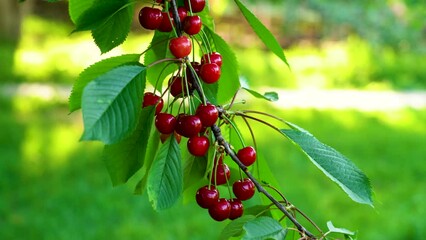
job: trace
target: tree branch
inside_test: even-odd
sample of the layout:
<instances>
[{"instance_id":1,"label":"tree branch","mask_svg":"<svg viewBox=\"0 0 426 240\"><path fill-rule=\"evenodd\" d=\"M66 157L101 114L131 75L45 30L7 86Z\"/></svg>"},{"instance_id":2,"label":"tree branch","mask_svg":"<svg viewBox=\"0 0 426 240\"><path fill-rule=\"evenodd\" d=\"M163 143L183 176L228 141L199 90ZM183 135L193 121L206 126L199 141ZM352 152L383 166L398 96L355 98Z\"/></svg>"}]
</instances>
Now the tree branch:
<instances>
[{"instance_id":1,"label":"tree branch","mask_svg":"<svg viewBox=\"0 0 426 240\"><path fill-rule=\"evenodd\" d=\"M216 124L211 127L211 129L219 145L221 145L225 150L225 151L238 166L254 184L259 192L263 193L289 220L293 223L301 234L305 235L311 239L316 239L316 237L298 222L286 209L284 205L282 204L270 194L248 170L246 166L241 162L235 153L231 148L229 143L225 140L221 133L220 128ZM176 25L176 29L178 36L182 36L182 28L180 20L178 14L176 0L170 0L171 5L173 14L173 18ZM189 74L191 74L191 78L194 79L193 85L198 94L203 102L207 103L208 101L205 96L202 92L201 87L196 79L196 74L194 70L190 68ZM218 109L220 114L219 117L224 113L224 109ZM189 61L188 57L185 58Z\"/></svg>"}]
</instances>

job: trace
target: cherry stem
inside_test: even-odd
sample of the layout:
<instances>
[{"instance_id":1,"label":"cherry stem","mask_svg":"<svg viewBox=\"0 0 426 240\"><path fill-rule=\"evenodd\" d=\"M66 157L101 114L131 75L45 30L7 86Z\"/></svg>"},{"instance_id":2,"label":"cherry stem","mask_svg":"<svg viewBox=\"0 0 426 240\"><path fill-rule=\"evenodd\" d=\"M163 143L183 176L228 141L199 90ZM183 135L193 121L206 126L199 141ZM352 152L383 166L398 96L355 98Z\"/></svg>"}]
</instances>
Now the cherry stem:
<instances>
[{"instance_id":1,"label":"cherry stem","mask_svg":"<svg viewBox=\"0 0 426 240\"><path fill-rule=\"evenodd\" d=\"M218 144L223 147L225 151L232 159L238 166L254 184L259 192L263 193L286 217L295 225L300 232L303 238L305 235L311 239L317 239L314 235L303 226L292 216L290 212L286 210L285 206L276 199L264 188L262 186L253 175L249 172L247 167L241 162L235 153L231 148L230 144L226 141L222 135L219 127L215 123L211 128L213 134ZM173 13L173 17L176 24L176 28L178 36L182 36L182 31L181 24L178 13L177 8L176 0L172 0L170 1ZM200 84L196 81L194 81L194 87L200 97L204 103L209 103L202 91ZM190 74L192 75L193 79L196 79L196 75L195 70L191 68ZM223 109L219 109L221 118L224 112ZM189 59L186 57L187 61Z\"/></svg>"}]
</instances>

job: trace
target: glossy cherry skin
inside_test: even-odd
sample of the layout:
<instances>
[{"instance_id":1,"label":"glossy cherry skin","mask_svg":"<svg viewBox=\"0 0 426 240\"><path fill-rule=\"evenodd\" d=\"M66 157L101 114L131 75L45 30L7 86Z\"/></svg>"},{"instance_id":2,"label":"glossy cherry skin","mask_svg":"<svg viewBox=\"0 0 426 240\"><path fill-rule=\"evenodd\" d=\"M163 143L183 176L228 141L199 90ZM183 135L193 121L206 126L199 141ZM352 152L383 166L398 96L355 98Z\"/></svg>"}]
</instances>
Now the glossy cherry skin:
<instances>
[{"instance_id":1,"label":"glossy cherry skin","mask_svg":"<svg viewBox=\"0 0 426 240\"><path fill-rule=\"evenodd\" d=\"M196 62L191 62L191 65L193 69L194 69L197 76L194 77L200 76L199 75L200 70L201 66L200 63ZM193 82L197 80L195 79L194 79L192 74L191 73L192 70L188 67L186 69L186 77L187 75L188 82L193 83L195 83Z\"/></svg>"},{"instance_id":2,"label":"glossy cherry skin","mask_svg":"<svg viewBox=\"0 0 426 240\"><path fill-rule=\"evenodd\" d=\"M218 221L222 221L228 218L229 218L231 210L231 206L227 199L223 199L225 198L220 198L219 200L208 209L210 215L214 220Z\"/></svg>"},{"instance_id":3,"label":"glossy cherry skin","mask_svg":"<svg viewBox=\"0 0 426 240\"><path fill-rule=\"evenodd\" d=\"M177 58L182 58L188 56L191 52L192 46L191 42L189 38L185 36L180 36L182 37L177 37L170 40L169 47L170 50L174 57L175 56Z\"/></svg>"},{"instance_id":4,"label":"glossy cherry skin","mask_svg":"<svg viewBox=\"0 0 426 240\"><path fill-rule=\"evenodd\" d=\"M156 108L156 113L154 114L158 114L162 110L164 103L160 96L155 95L154 93L148 92L144 94L143 102L143 106L141 107L145 107L153 105L157 105Z\"/></svg>"},{"instance_id":5,"label":"glossy cherry skin","mask_svg":"<svg viewBox=\"0 0 426 240\"><path fill-rule=\"evenodd\" d=\"M179 18L181 22L182 23L187 16L188 13L186 12L188 11L187 8L180 6L182 7L178 7L177 11L178 11ZM172 12L171 9L170 12Z\"/></svg>"},{"instance_id":6,"label":"glossy cherry skin","mask_svg":"<svg viewBox=\"0 0 426 240\"><path fill-rule=\"evenodd\" d=\"M177 133L185 137L189 137L196 136L200 131L202 127L201 121L198 116L192 115L179 115L177 119L177 123L175 129Z\"/></svg>"},{"instance_id":7,"label":"glossy cherry skin","mask_svg":"<svg viewBox=\"0 0 426 240\"><path fill-rule=\"evenodd\" d=\"M155 125L157 129L160 133L166 134L170 134L173 133L176 125L176 119L172 114L164 113L158 113L155 119Z\"/></svg>"},{"instance_id":8,"label":"glossy cherry skin","mask_svg":"<svg viewBox=\"0 0 426 240\"><path fill-rule=\"evenodd\" d=\"M209 103L206 105L202 104L197 107L196 114L200 119L202 123L203 127L209 127L216 123L217 119L218 119L219 113L216 107L216 106L213 105Z\"/></svg>"},{"instance_id":9,"label":"glossy cherry skin","mask_svg":"<svg viewBox=\"0 0 426 240\"><path fill-rule=\"evenodd\" d=\"M153 8L149 7L145 7L140 10L139 15L139 21L142 27L147 28L145 29L153 30L158 29L161 24L163 17L163 16L160 9Z\"/></svg>"},{"instance_id":10,"label":"glossy cherry skin","mask_svg":"<svg viewBox=\"0 0 426 240\"><path fill-rule=\"evenodd\" d=\"M192 9L192 12L195 13L201 12L204 9L205 5L205 0L185 0L184 5L185 3L185 7L189 10ZM191 9L190 7L191 4Z\"/></svg>"},{"instance_id":11,"label":"glossy cherry skin","mask_svg":"<svg viewBox=\"0 0 426 240\"><path fill-rule=\"evenodd\" d=\"M217 202L218 202L219 198L219 192L212 184L210 187L208 186L201 187L196 193L196 201L199 206L206 209L209 208Z\"/></svg>"},{"instance_id":12,"label":"glossy cherry skin","mask_svg":"<svg viewBox=\"0 0 426 240\"><path fill-rule=\"evenodd\" d=\"M219 79L221 74L221 70L219 66L217 64L213 63L206 63L202 65L200 71L200 76L202 80L206 83L211 84L217 82Z\"/></svg>"},{"instance_id":13,"label":"glossy cherry skin","mask_svg":"<svg viewBox=\"0 0 426 240\"><path fill-rule=\"evenodd\" d=\"M218 167L216 172L216 167L213 171L213 177L211 178L211 182L212 184L221 185L225 184L230 178L231 174L229 167L225 164L224 164L216 166Z\"/></svg>"},{"instance_id":14,"label":"glossy cherry skin","mask_svg":"<svg viewBox=\"0 0 426 240\"><path fill-rule=\"evenodd\" d=\"M181 97L187 95L187 87L190 93L190 95L193 91L194 90L192 85L189 81L188 83L188 87L184 82L184 79L181 77L172 77L169 81L169 90L172 96L175 97Z\"/></svg>"},{"instance_id":15,"label":"glossy cherry skin","mask_svg":"<svg viewBox=\"0 0 426 240\"><path fill-rule=\"evenodd\" d=\"M201 59L201 63L202 65L206 63L214 63L218 65L220 68L222 65L222 57L220 53L216 52L211 52L213 53L206 54L205 53Z\"/></svg>"},{"instance_id":16,"label":"glossy cherry skin","mask_svg":"<svg viewBox=\"0 0 426 240\"><path fill-rule=\"evenodd\" d=\"M189 35L194 35L199 33L201 29L202 25L202 22L200 17L198 16L188 16L184 19L183 24L183 30Z\"/></svg>"},{"instance_id":17,"label":"glossy cherry skin","mask_svg":"<svg viewBox=\"0 0 426 240\"><path fill-rule=\"evenodd\" d=\"M163 144L168 138L169 138L171 134L165 134L161 133L160 135L160 139ZM180 135L175 132L173 134L178 144L181 142L181 135Z\"/></svg>"},{"instance_id":18,"label":"glossy cherry skin","mask_svg":"<svg viewBox=\"0 0 426 240\"><path fill-rule=\"evenodd\" d=\"M173 28L174 21L171 14L169 18L169 16L167 12L162 12L162 20L160 26L158 28L159 31L164 32L171 32Z\"/></svg>"},{"instance_id":19,"label":"glossy cherry skin","mask_svg":"<svg viewBox=\"0 0 426 240\"><path fill-rule=\"evenodd\" d=\"M187 143L188 150L192 155L197 156L204 156L207 152L210 144L208 138L204 136L194 136L190 138L189 139Z\"/></svg>"},{"instance_id":20,"label":"glossy cherry skin","mask_svg":"<svg viewBox=\"0 0 426 240\"><path fill-rule=\"evenodd\" d=\"M243 180L239 180L233 183L233 192L236 197L242 201L252 198L255 192L255 186L253 182L249 179L247 178Z\"/></svg>"},{"instance_id":21,"label":"glossy cherry skin","mask_svg":"<svg viewBox=\"0 0 426 240\"><path fill-rule=\"evenodd\" d=\"M231 206L231 210L230 212L229 219L233 220L238 218L242 216L244 211L244 208L242 203L240 199L235 198L230 200L229 201L229 202Z\"/></svg>"},{"instance_id":22,"label":"glossy cherry skin","mask_svg":"<svg viewBox=\"0 0 426 240\"><path fill-rule=\"evenodd\" d=\"M237 155L239 159L245 166L249 166L253 164L255 162L256 158L256 152L254 148L250 146L238 150Z\"/></svg>"}]
</instances>

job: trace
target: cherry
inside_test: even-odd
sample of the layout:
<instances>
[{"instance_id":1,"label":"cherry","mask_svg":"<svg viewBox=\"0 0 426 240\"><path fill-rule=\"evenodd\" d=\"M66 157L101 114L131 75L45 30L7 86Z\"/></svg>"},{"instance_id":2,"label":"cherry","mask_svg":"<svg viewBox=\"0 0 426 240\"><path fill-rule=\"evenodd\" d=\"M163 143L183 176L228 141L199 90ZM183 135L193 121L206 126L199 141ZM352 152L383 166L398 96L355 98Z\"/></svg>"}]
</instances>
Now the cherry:
<instances>
[{"instance_id":1,"label":"cherry","mask_svg":"<svg viewBox=\"0 0 426 240\"><path fill-rule=\"evenodd\" d=\"M161 10L154 8L149 7L145 7L140 10L139 15L139 21L142 27L147 28L145 29L153 30L158 29L162 21L163 17Z\"/></svg>"},{"instance_id":2,"label":"cherry","mask_svg":"<svg viewBox=\"0 0 426 240\"><path fill-rule=\"evenodd\" d=\"M186 69L186 74L187 78L190 83L193 83L198 80L194 79L193 78L191 72L192 71L188 66ZM197 76L199 75L200 70L201 66L200 63L196 62L191 62L191 65L193 69L194 69Z\"/></svg>"},{"instance_id":3,"label":"cherry","mask_svg":"<svg viewBox=\"0 0 426 240\"><path fill-rule=\"evenodd\" d=\"M238 151L237 155L239 159L245 166L249 166L253 164L255 162L256 158L256 152L254 148L250 146L243 148Z\"/></svg>"},{"instance_id":4,"label":"cherry","mask_svg":"<svg viewBox=\"0 0 426 240\"><path fill-rule=\"evenodd\" d=\"M164 32L171 32L173 28L174 21L171 14L170 13L170 18L167 12L162 12L162 20L160 26L158 28L159 31Z\"/></svg>"},{"instance_id":5,"label":"cherry","mask_svg":"<svg viewBox=\"0 0 426 240\"><path fill-rule=\"evenodd\" d=\"M176 123L176 119L172 114L164 113L158 113L155 120L155 125L157 129L160 133L166 134L170 134L175 131L174 130Z\"/></svg>"},{"instance_id":6,"label":"cherry","mask_svg":"<svg viewBox=\"0 0 426 240\"><path fill-rule=\"evenodd\" d=\"M219 115L217 108L213 105L209 103L206 105L202 105L204 104L199 105L196 111L196 114L200 119L204 127L208 127L212 126L217 120Z\"/></svg>"},{"instance_id":7,"label":"cherry","mask_svg":"<svg viewBox=\"0 0 426 240\"><path fill-rule=\"evenodd\" d=\"M163 144L168 138L169 138L171 134L165 134L161 133L160 135L160 139ZM178 143L178 145L181 141L181 135L180 135L175 132L173 134Z\"/></svg>"},{"instance_id":8,"label":"cherry","mask_svg":"<svg viewBox=\"0 0 426 240\"><path fill-rule=\"evenodd\" d=\"M160 96L154 95L156 94L149 92L147 92L144 94L143 103L142 107L145 107L153 105L157 105L156 108L156 113L154 114L158 114L162 109L164 104L163 101Z\"/></svg>"},{"instance_id":9,"label":"cherry","mask_svg":"<svg viewBox=\"0 0 426 240\"><path fill-rule=\"evenodd\" d=\"M202 65L200 71L200 76L202 80L206 83L211 84L217 82L219 79L221 74L221 70L219 66L217 64L213 63L206 63Z\"/></svg>"},{"instance_id":10,"label":"cherry","mask_svg":"<svg viewBox=\"0 0 426 240\"><path fill-rule=\"evenodd\" d=\"M215 169L213 171L213 176L211 179L211 183L217 185L221 185L226 183L230 178L231 173L229 167L225 164L220 164L218 165L217 166L217 172L216 170L216 166Z\"/></svg>"},{"instance_id":11,"label":"cherry","mask_svg":"<svg viewBox=\"0 0 426 240\"><path fill-rule=\"evenodd\" d=\"M218 221L222 221L228 218L229 218L231 210L231 206L229 202L225 199L224 198L220 198L219 200L208 209L210 215L214 220Z\"/></svg>"},{"instance_id":12,"label":"cherry","mask_svg":"<svg viewBox=\"0 0 426 240\"><path fill-rule=\"evenodd\" d=\"M188 139L187 146L190 153L195 156L204 156L207 152L210 144L208 138L204 136L194 136Z\"/></svg>"},{"instance_id":13,"label":"cherry","mask_svg":"<svg viewBox=\"0 0 426 240\"><path fill-rule=\"evenodd\" d=\"M204 9L205 5L205 0L185 0L184 4L187 9L191 9L193 13L201 12Z\"/></svg>"},{"instance_id":14,"label":"cherry","mask_svg":"<svg viewBox=\"0 0 426 240\"><path fill-rule=\"evenodd\" d=\"M196 136L200 131L202 127L201 121L199 117L194 115L188 115L182 114L184 115L179 115L177 119L177 123L175 129L177 133L185 137L189 137Z\"/></svg>"},{"instance_id":15,"label":"cherry","mask_svg":"<svg viewBox=\"0 0 426 240\"><path fill-rule=\"evenodd\" d=\"M179 77L175 76L177 77L172 77L169 81L170 89L169 89L172 96L175 97L180 97L182 94L183 92L183 95L186 95L187 89L187 87L185 83L184 84L184 79L181 77ZM192 84L189 82L188 81L188 86L190 94L194 91Z\"/></svg>"},{"instance_id":16,"label":"cherry","mask_svg":"<svg viewBox=\"0 0 426 240\"><path fill-rule=\"evenodd\" d=\"M187 8L180 6L182 7L178 7L177 12L178 10L178 15L181 22L185 21L184 20L187 16L187 10L188 12ZM172 16L172 13L169 14Z\"/></svg>"},{"instance_id":17,"label":"cherry","mask_svg":"<svg viewBox=\"0 0 426 240\"><path fill-rule=\"evenodd\" d=\"M233 192L237 198L243 201L252 198L255 192L255 186L253 182L249 179L247 178L245 179L236 181L233 185Z\"/></svg>"},{"instance_id":18,"label":"cherry","mask_svg":"<svg viewBox=\"0 0 426 240\"><path fill-rule=\"evenodd\" d=\"M208 208L215 204L217 201L218 203L219 196L219 192L212 184L210 187L208 186L201 187L196 193L196 201L200 207L208 209L206 208Z\"/></svg>"},{"instance_id":19,"label":"cherry","mask_svg":"<svg viewBox=\"0 0 426 240\"><path fill-rule=\"evenodd\" d=\"M201 63L202 65L206 63L216 63L220 68L222 65L222 57L220 53L216 52L211 52L213 53L206 54L205 53L201 59Z\"/></svg>"},{"instance_id":20,"label":"cherry","mask_svg":"<svg viewBox=\"0 0 426 240\"><path fill-rule=\"evenodd\" d=\"M170 40L169 47L170 50L173 55L177 58L182 58L187 56L190 54L192 46L191 42L189 38L185 36L180 36L182 37L177 37Z\"/></svg>"},{"instance_id":21,"label":"cherry","mask_svg":"<svg viewBox=\"0 0 426 240\"><path fill-rule=\"evenodd\" d=\"M242 203L240 199L234 198L233 200L232 198L229 202L231 206L231 210L230 212L229 219L233 220L238 218L242 216L244 211L244 208Z\"/></svg>"},{"instance_id":22,"label":"cherry","mask_svg":"<svg viewBox=\"0 0 426 240\"><path fill-rule=\"evenodd\" d=\"M202 22L200 17L198 16L188 16L184 19L183 24L183 30L189 35L194 35L199 33L201 29L202 25Z\"/></svg>"}]
</instances>

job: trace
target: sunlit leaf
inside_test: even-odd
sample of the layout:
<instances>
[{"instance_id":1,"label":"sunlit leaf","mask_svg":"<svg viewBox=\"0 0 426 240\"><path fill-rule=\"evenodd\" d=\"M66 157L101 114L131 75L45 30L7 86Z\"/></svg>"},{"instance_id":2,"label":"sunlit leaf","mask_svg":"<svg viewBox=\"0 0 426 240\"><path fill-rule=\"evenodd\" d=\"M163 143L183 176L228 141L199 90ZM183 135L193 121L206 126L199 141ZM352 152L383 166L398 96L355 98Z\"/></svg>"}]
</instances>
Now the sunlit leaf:
<instances>
[{"instance_id":1,"label":"sunlit leaf","mask_svg":"<svg viewBox=\"0 0 426 240\"><path fill-rule=\"evenodd\" d=\"M250 93L252 95L257 98L262 99L273 102L278 100L279 98L277 93L275 92L267 92L263 94L257 92L251 89L247 88L244 87L243 89Z\"/></svg>"},{"instance_id":2,"label":"sunlit leaf","mask_svg":"<svg viewBox=\"0 0 426 240\"><path fill-rule=\"evenodd\" d=\"M340 233L348 235L355 235L355 232L353 232L349 230L342 228L336 228L331 221L328 221L327 224L327 228L328 228L330 232L336 233Z\"/></svg>"},{"instance_id":3,"label":"sunlit leaf","mask_svg":"<svg viewBox=\"0 0 426 240\"><path fill-rule=\"evenodd\" d=\"M74 24L76 24L78 19L82 14L84 12L91 7L95 0L84 0L86 1L78 0L69 0L69 14L71 19Z\"/></svg>"},{"instance_id":4,"label":"sunlit leaf","mask_svg":"<svg viewBox=\"0 0 426 240\"><path fill-rule=\"evenodd\" d=\"M310 133L294 124L286 122L293 129L282 129L281 132L296 145L300 147L301 149L314 164L328 177L339 185L348 195L353 200L360 203L372 205L372 192L369 180L365 174L355 166L356 165L340 153L334 149L324 144L318 140Z\"/></svg>"},{"instance_id":5,"label":"sunlit leaf","mask_svg":"<svg viewBox=\"0 0 426 240\"><path fill-rule=\"evenodd\" d=\"M141 109L143 92L145 87L145 67L141 66L129 66L125 65L116 68L100 76L88 84L84 90L82 98L82 106L83 118L85 130L81 139L84 140L99 140L107 144L112 144L120 141L131 134L137 125Z\"/></svg>"}]
</instances>

